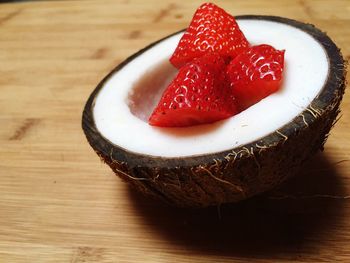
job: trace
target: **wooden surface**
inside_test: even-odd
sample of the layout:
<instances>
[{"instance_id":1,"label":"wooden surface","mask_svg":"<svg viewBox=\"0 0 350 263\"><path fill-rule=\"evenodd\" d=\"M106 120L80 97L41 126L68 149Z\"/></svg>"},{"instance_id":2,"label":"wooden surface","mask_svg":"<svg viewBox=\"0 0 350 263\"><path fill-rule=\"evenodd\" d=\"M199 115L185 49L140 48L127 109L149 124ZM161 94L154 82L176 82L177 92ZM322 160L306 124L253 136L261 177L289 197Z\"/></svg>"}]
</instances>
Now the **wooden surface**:
<instances>
[{"instance_id":1,"label":"wooden surface","mask_svg":"<svg viewBox=\"0 0 350 263\"><path fill-rule=\"evenodd\" d=\"M134 1L123 0L119 1L52 1L0 4L0 255L0 262L232 262L278 262L289 261L312 262L350 262L350 133L350 95L346 94L342 104L342 117L332 132L325 149L303 168L303 172L284 186L264 196L235 205L224 205L220 207L194 211L174 209L146 199L134 193L103 164L99 160L88 144L81 129L81 114L85 101L100 79L121 61L147 44L186 26L200 1ZM327 32L341 48L345 57L350 57L350 1L257 1L220 1L220 5L233 14L262 14L279 15L312 23Z\"/></svg>"}]
</instances>

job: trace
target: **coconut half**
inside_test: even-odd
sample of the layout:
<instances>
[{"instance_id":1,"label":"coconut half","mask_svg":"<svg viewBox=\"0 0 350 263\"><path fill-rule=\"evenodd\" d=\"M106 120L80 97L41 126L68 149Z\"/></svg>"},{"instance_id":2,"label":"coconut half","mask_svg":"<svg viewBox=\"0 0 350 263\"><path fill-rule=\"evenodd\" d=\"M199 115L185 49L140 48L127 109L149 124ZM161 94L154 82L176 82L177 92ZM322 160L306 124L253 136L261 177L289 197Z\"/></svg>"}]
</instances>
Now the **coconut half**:
<instances>
[{"instance_id":1,"label":"coconut half","mask_svg":"<svg viewBox=\"0 0 350 263\"><path fill-rule=\"evenodd\" d=\"M285 18L266 16L240 16L235 18L251 45L269 44L280 50L285 49L285 62L284 81L280 91L271 95L239 114L228 119L211 124L182 128L162 128L150 126L146 121L157 104L162 93L175 75L177 71L168 61L184 31L173 34L152 44L128 58L103 79L91 95L84 109L82 126L90 144L103 161L107 163L115 173L142 192L178 206L200 207L238 201L271 189L295 173L310 156L322 148L339 111L339 105L345 89L345 63L339 50L328 36L313 26Z\"/></svg>"}]
</instances>

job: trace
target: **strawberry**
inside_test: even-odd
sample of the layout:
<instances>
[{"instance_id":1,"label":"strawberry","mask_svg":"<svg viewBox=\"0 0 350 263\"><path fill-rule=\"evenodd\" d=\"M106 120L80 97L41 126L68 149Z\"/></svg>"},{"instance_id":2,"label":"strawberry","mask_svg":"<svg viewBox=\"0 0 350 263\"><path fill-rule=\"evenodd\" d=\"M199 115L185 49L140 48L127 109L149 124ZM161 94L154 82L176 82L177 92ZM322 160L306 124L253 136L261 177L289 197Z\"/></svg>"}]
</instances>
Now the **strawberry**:
<instances>
[{"instance_id":1,"label":"strawberry","mask_svg":"<svg viewBox=\"0 0 350 263\"><path fill-rule=\"evenodd\" d=\"M272 93L277 91L281 85L282 81L282 76L284 65L284 50L280 51L275 49L272 46L264 45L253 46L237 56L227 67L227 74L229 79L230 79L233 95L236 99L239 110L241 111L251 106Z\"/></svg>"},{"instance_id":2,"label":"strawberry","mask_svg":"<svg viewBox=\"0 0 350 263\"><path fill-rule=\"evenodd\" d=\"M211 3L205 3L198 8L195 13L189 26L180 41L175 51L169 61L176 67L179 68L188 62L209 52L215 51L225 58L226 61L229 61L249 46L248 42L238 25L233 16L227 13L222 9Z\"/></svg>"},{"instance_id":3,"label":"strawberry","mask_svg":"<svg viewBox=\"0 0 350 263\"><path fill-rule=\"evenodd\" d=\"M195 59L181 68L176 76L164 92L157 106L149 118L149 124L156 126L169 127L179 127L195 125L199 124L210 123L227 118L233 115L237 112L225 71L226 65L224 59L219 55L215 53L208 53L202 57Z\"/></svg>"}]
</instances>

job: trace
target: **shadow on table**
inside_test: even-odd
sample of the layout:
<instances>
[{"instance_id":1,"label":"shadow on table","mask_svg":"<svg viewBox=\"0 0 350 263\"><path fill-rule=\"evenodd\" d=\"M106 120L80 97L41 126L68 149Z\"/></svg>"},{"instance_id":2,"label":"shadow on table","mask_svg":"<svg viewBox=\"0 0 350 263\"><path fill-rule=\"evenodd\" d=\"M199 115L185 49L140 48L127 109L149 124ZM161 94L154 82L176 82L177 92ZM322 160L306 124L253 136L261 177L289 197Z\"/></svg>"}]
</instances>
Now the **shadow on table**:
<instances>
[{"instance_id":1,"label":"shadow on table","mask_svg":"<svg viewBox=\"0 0 350 263\"><path fill-rule=\"evenodd\" d=\"M37 1L41 1L39 0L0 0L0 4L5 3L15 3L22 2Z\"/></svg>"},{"instance_id":2,"label":"shadow on table","mask_svg":"<svg viewBox=\"0 0 350 263\"><path fill-rule=\"evenodd\" d=\"M342 218L345 200L339 196L345 196L345 191L341 179L336 172L336 165L328 163L324 155L320 154L308 163L300 174L272 192L267 193L261 196L236 204L223 205L219 208L215 207L195 210L171 208L155 201L148 200L130 190L131 199L135 209L135 213L141 215L145 224L164 239L190 250L196 250L202 254L209 254L213 255L255 257L259 255L275 255L279 253L295 256L311 243L317 253L317 245L322 242L322 238L327 240L331 239L332 232Z\"/></svg>"}]
</instances>

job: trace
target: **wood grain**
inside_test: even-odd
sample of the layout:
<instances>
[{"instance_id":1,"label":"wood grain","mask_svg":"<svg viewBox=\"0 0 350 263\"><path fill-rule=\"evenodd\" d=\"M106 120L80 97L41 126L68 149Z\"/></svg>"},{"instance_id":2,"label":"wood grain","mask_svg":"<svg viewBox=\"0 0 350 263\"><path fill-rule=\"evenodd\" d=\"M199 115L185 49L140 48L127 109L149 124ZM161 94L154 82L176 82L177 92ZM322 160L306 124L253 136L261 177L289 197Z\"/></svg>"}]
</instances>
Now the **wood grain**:
<instances>
[{"instance_id":1,"label":"wood grain","mask_svg":"<svg viewBox=\"0 0 350 263\"><path fill-rule=\"evenodd\" d=\"M240 262L350 262L350 142L349 95L345 95L342 105L343 114L332 132L324 151L304 167L302 173L282 187L266 195L239 204L201 210L178 210L143 198L134 193L112 173L106 165L102 164L88 145L81 129L81 114L85 101L100 79L121 61L147 44L186 26L200 1L165 1L98 0L92 1L52 1L0 4L0 237L0 262ZM237 1L220 1L219 5L234 14L264 14L284 16L314 24L328 33L341 48L345 57L350 58L350 1L286 1Z\"/></svg>"}]
</instances>

